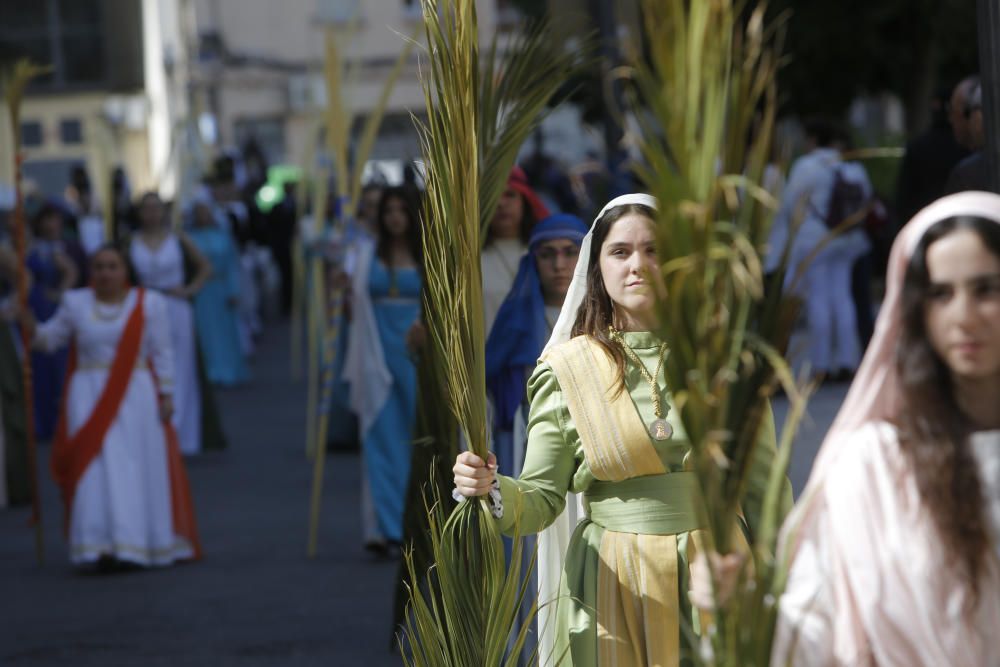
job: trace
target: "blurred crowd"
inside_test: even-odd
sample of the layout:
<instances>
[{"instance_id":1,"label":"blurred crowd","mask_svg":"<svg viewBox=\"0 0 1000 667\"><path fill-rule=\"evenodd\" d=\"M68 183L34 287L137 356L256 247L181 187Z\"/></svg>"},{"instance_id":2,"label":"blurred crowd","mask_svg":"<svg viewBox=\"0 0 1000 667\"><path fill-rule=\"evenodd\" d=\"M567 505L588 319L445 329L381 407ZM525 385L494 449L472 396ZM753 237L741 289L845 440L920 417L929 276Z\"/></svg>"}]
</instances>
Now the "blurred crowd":
<instances>
[{"instance_id":1,"label":"blurred crowd","mask_svg":"<svg viewBox=\"0 0 1000 667\"><path fill-rule=\"evenodd\" d=\"M21 358L28 354L33 378L34 431L40 442L56 439L67 374L68 347L23 350L14 290L19 271L27 271L31 320L40 327L56 315L68 292L94 286L92 257L112 244L128 262L128 285L160 294L166 310L173 368L172 426L185 456L226 446L213 392L251 382L254 348L266 322L288 316L293 310L293 286L302 261L321 253L328 265L323 284L344 294L344 309L337 314L337 352L327 404L329 446L361 450L361 508L365 547L379 556L396 554L407 537L403 523L411 474L410 457L421 383L418 371L428 340L423 314L420 170L406 168L403 183L391 185L377 178L364 185L354 216L344 215L343 201L331 195L323 225L314 218L309 190L293 179L281 182L265 206L259 196L269 174L264 156L251 144L241 152L220 155L200 183L175 201L163 201L157 192L133 193L123 170L113 172L111 201L100 202L84 168L73 168L61 197L28 191L24 207L30 224L25 266L17 265L11 230L12 194L0 198L0 297L6 317L0 331L1 505L28 502ZM786 170L776 146L763 183L779 203L765 260L765 271L774 272L786 254L790 266L783 287L802 298L804 354L799 358L819 380L846 381L853 377L871 337L889 248L900 225L922 207L945 193L984 186L982 90L977 77L969 77L935 97L932 126L908 144L894 194L876 191L847 129L830 119L817 117L803 123L805 143ZM487 335L487 378L496 430L494 437L507 473L515 476L522 461L525 381L560 311L590 219L621 182L595 154L570 167L537 149L515 166L486 235L482 256L484 317ZM300 290L308 290L309 271Z\"/></svg>"}]
</instances>

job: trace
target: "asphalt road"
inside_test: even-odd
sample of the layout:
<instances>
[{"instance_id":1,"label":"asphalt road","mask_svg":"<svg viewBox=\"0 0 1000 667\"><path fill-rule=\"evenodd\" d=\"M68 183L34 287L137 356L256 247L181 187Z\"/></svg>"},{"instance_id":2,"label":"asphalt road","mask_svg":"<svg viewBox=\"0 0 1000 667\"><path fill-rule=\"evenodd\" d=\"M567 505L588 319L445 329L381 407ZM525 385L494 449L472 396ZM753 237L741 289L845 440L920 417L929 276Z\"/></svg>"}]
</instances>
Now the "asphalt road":
<instances>
[{"instance_id":1,"label":"asphalt road","mask_svg":"<svg viewBox=\"0 0 1000 667\"><path fill-rule=\"evenodd\" d=\"M361 548L358 502L358 460L356 454L334 454L327 460L319 557L312 561L305 557L310 469L303 455L304 388L289 380L287 328L273 327L265 336L254 364L255 378L250 386L218 394L230 442L228 451L203 455L188 462L205 552L204 562L165 569L114 575L80 575L69 566L60 527L61 511L51 477L43 474L46 563L36 565L26 509L0 511L0 666L229 666L400 665L399 657L390 652L392 594L397 562L372 560ZM844 385L825 386L810 404L809 416L798 438L790 475L797 493L804 483L816 449L844 394ZM779 423L786 408L780 399L774 406Z\"/></svg>"}]
</instances>

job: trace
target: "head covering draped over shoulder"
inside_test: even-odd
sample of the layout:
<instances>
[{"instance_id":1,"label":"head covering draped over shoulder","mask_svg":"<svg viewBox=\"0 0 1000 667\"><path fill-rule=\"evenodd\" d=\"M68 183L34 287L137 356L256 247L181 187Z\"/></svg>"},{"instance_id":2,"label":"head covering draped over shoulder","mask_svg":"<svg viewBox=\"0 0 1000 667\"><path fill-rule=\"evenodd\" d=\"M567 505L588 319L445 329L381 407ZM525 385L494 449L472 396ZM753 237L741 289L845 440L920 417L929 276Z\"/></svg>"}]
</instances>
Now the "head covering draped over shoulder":
<instances>
[{"instance_id":1,"label":"head covering draped over shoulder","mask_svg":"<svg viewBox=\"0 0 1000 667\"><path fill-rule=\"evenodd\" d=\"M533 252L544 242L557 239L565 239L580 245L587 232L586 224L574 215L556 214L545 219L535 226L530 237L528 252L522 258L511 289L500 308L486 344L486 377L487 387L494 403L496 423L502 428L511 429L517 409L524 397L526 374L534 367L549 334L542 288Z\"/></svg>"},{"instance_id":2,"label":"head covering draped over shoulder","mask_svg":"<svg viewBox=\"0 0 1000 667\"><path fill-rule=\"evenodd\" d=\"M926 232L937 223L954 217L967 216L978 217L1000 223L1000 195L985 192L967 191L942 198L922 209L899 233L891 249L886 282L886 293L875 327L875 333L848 393L826 437L813 466L809 486L822 476L832 453L831 443L845 433L853 431L870 422L890 420L896 416L901 406L900 379L896 370L895 355L902 329L902 292L906 271L913 254Z\"/></svg>"},{"instance_id":3,"label":"head covering draped over shoulder","mask_svg":"<svg viewBox=\"0 0 1000 667\"><path fill-rule=\"evenodd\" d=\"M524 198L525 202L530 208L535 219L539 221L549 217L550 213L548 209L541 199L530 185L526 174L522 168L516 165L512 169L507 181L507 188L516 191Z\"/></svg>"}]
</instances>

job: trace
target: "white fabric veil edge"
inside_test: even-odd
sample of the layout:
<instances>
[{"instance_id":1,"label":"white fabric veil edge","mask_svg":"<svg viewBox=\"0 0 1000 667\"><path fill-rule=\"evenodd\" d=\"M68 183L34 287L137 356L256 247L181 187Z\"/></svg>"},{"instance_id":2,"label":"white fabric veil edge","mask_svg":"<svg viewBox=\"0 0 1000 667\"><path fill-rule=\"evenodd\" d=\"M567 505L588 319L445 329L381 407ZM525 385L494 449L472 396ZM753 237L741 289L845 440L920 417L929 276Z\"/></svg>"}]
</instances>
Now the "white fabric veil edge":
<instances>
[{"instance_id":1,"label":"white fabric veil edge","mask_svg":"<svg viewBox=\"0 0 1000 667\"><path fill-rule=\"evenodd\" d=\"M538 608L537 618L538 636L538 653L540 664L547 667L559 661L559 656L555 656L556 606L564 561L571 535L584 515L581 495L571 492L567 494L565 508L549 527L539 533L537 542ZM658 210L658 201L648 194L635 193L620 196L607 203L596 217L581 244L578 261L559 316L542 354L554 346L568 341L580 307L587 291L587 278L594 226L607 211L615 207L639 204Z\"/></svg>"}]
</instances>

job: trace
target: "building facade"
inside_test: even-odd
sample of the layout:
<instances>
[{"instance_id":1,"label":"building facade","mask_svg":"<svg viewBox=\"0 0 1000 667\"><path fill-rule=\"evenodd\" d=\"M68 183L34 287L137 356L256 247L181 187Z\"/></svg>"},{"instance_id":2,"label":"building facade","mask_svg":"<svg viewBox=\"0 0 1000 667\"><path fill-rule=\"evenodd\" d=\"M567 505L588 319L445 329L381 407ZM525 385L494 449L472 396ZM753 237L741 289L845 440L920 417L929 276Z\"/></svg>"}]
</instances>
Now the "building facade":
<instances>
[{"instance_id":1,"label":"building facade","mask_svg":"<svg viewBox=\"0 0 1000 667\"><path fill-rule=\"evenodd\" d=\"M4 20L0 25L0 60L7 63L24 56L51 69L32 83L22 104L20 132L25 159L24 174L28 185L49 196L63 193L71 167L83 165L87 170L100 203L109 200L111 171L120 165L128 175L133 192L155 188L170 198L179 183L180 161L175 142L176 128L187 115L187 23L193 16L189 0L38 0L13 4L4 10ZM0 133L0 182L13 182L13 134L4 108Z\"/></svg>"},{"instance_id":2,"label":"building facade","mask_svg":"<svg viewBox=\"0 0 1000 667\"><path fill-rule=\"evenodd\" d=\"M196 0L199 60L193 75L202 110L213 119L219 145L239 149L252 137L271 164L284 163L305 166L318 141L317 124L327 99L323 71L325 33L332 29L348 71L343 90L357 128L377 105L384 83L404 47L405 39L423 40L420 0L257 0ZM419 80L419 46L412 53L390 97L371 157L375 160L407 160L419 157L419 145L410 113L422 113L424 102ZM482 38L488 41L497 29L516 25L517 13L503 0L479 0L477 7Z\"/></svg>"}]
</instances>

